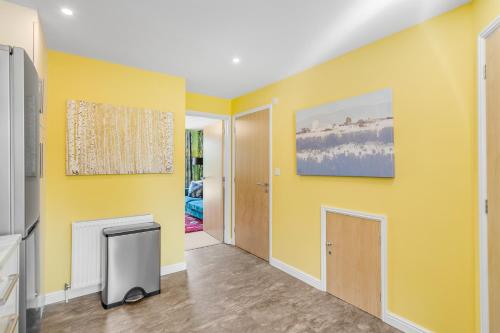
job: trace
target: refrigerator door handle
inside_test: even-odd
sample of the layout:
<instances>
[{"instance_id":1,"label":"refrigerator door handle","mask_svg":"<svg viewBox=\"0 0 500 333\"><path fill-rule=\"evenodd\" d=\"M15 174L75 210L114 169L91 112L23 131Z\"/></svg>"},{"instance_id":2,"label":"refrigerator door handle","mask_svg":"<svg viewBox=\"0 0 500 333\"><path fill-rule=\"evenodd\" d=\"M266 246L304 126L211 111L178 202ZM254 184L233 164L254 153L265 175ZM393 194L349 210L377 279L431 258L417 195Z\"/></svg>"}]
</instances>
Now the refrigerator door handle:
<instances>
[{"instance_id":1,"label":"refrigerator door handle","mask_svg":"<svg viewBox=\"0 0 500 333\"><path fill-rule=\"evenodd\" d=\"M40 220L40 218L38 218L27 230L22 238L22 240L26 240L31 234L34 230L38 224Z\"/></svg>"}]
</instances>

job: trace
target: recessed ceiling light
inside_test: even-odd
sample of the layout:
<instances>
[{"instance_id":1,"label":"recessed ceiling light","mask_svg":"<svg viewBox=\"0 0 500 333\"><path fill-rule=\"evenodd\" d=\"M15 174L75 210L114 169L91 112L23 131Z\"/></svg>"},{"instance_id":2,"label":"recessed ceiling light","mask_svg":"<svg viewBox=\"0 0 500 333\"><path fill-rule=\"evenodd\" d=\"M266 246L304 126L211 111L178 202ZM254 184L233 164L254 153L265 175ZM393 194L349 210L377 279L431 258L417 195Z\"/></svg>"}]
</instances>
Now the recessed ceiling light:
<instances>
[{"instance_id":1,"label":"recessed ceiling light","mask_svg":"<svg viewBox=\"0 0 500 333\"><path fill-rule=\"evenodd\" d=\"M66 15L69 16L73 16L73 11L71 9L67 8L61 8L61 12Z\"/></svg>"},{"instance_id":2,"label":"recessed ceiling light","mask_svg":"<svg viewBox=\"0 0 500 333\"><path fill-rule=\"evenodd\" d=\"M241 58L235 57L232 59L233 64L239 64L241 60L239 59Z\"/></svg>"}]
</instances>

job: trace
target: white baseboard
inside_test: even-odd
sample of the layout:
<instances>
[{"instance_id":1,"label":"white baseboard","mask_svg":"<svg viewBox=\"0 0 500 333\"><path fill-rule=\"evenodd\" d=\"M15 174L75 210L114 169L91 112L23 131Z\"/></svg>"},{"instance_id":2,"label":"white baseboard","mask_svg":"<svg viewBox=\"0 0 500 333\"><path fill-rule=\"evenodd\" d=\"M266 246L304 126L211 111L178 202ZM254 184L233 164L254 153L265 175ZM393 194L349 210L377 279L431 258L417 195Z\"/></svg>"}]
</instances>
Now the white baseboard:
<instances>
[{"instance_id":1,"label":"white baseboard","mask_svg":"<svg viewBox=\"0 0 500 333\"><path fill-rule=\"evenodd\" d=\"M47 305L60 302L65 300L65 294L64 290L59 290L61 291L57 291L45 294L45 305Z\"/></svg>"},{"instance_id":2,"label":"white baseboard","mask_svg":"<svg viewBox=\"0 0 500 333\"><path fill-rule=\"evenodd\" d=\"M275 258L270 258L269 264L277 268L292 276L317 289L321 290L321 281L318 279L300 270L281 261Z\"/></svg>"},{"instance_id":3,"label":"white baseboard","mask_svg":"<svg viewBox=\"0 0 500 333\"><path fill-rule=\"evenodd\" d=\"M161 268L161 276L162 276L186 270L187 266L186 267L186 262L179 262L179 263L163 266Z\"/></svg>"},{"instance_id":4,"label":"white baseboard","mask_svg":"<svg viewBox=\"0 0 500 333\"><path fill-rule=\"evenodd\" d=\"M433 333L432 331L425 328L421 326L402 317L388 311L387 311L384 319L382 320L386 323L406 333Z\"/></svg>"},{"instance_id":5,"label":"white baseboard","mask_svg":"<svg viewBox=\"0 0 500 333\"><path fill-rule=\"evenodd\" d=\"M101 291L101 284L96 284L98 285L93 285L81 288L74 289L74 288L68 290L68 299L71 299L91 294L96 293ZM65 301L65 291L63 290L53 292L51 293L45 294L45 305L51 304L59 302Z\"/></svg>"},{"instance_id":6,"label":"white baseboard","mask_svg":"<svg viewBox=\"0 0 500 333\"><path fill-rule=\"evenodd\" d=\"M75 289L68 289L68 298L71 299L90 294L100 292L101 290L101 284ZM44 295L45 301L45 305L47 305L60 302L65 301L65 290L60 290L54 292L48 293ZM162 266L160 272L162 276L185 270L186 270L186 262L181 262L175 264Z\"/></svg>"}]
</instances>

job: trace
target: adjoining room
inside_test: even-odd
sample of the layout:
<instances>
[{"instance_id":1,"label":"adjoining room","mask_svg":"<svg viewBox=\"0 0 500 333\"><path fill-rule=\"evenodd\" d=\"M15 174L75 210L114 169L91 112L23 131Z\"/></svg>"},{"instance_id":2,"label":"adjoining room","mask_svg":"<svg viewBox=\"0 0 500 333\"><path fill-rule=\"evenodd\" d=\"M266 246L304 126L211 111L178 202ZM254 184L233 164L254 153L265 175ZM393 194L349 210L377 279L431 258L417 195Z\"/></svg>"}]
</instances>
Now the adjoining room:
<instances>
[{"instance_id":1,"label":"adjoining room","mask_svg":"<svg viewBox=\"0 0 500 333\"><path fill-rule=\"evenodd\" d=\"M224 184L223 179L224 169L224 120L199 116L186 115L185 160L185 215L184 219L185 225L185 249L189 250L219 244L224 241Z\"/></svg>"}]
</instances>

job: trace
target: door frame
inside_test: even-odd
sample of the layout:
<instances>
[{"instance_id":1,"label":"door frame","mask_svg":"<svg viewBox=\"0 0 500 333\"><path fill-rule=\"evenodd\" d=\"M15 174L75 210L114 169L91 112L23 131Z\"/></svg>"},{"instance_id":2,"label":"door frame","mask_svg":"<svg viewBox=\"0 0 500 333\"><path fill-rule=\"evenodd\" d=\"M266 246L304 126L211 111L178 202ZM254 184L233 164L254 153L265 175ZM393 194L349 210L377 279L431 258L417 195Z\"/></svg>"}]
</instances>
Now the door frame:
<instances>
[{"instance_id":1,"label":"door frame","mask_svg":"<svg viewBox=\"0 0 500 333\"><path fill-rule=\"evenodd\" d=\"M268 182L269 186L269 245L269 262L272 258L272 187L272 180L273 172L272 168L273 164L272 157L272 116L273 104L268 104L266 105L260 106L253 109L247 110L237 114L233 115L232 146L232 174L235 175L235 154L236 150L235 143L235 123L238 118L254 113L266 110L269 110L269 178ZM235 180L233 175L232 182L232 236L231 240L233 245L235 245L235 234L234 230L235 222Z\"/></svg>"},{"instance_id":2,"label":"door frame","mask_svg":"<svg viewBox=\"0 0 500 333\"><path fill-rule=\"evenodd\" d=\"M325 292L327 291L326 267L326 227L327 213L334 213L371 220L380 223L380 235L381 239L380 244L381 272L381 320L394 326L390 319L395 317L395 315L388 316L387 299L387 216L333 207L322 205L321 208L321 276L320 282L321 290Z\"/></svg>"},{"instance_id":3,"label":"door frame","mask_svg":"<svg viewBox=\"0 0 500 333\"><path fill-rule=\"evenodd\" d=\"M486 54L486 39L493 34L496 30L500 28L500 15L482 31L478 37L478 66L477 70L478 92L478 182L479 186L478 191L479 249L480 265L480 333L489 333L489 309L488 254L488 222L486 210L487 190L487 152L486 123L486 82L485 78Z\"/></svg>"},{"instance_id":4,"label":"door frame","mask_svg":"<svg viewBox=\"0 0 500 333\"><path fill-rule=\"evenodd\" d=\"M231 231L231 194L232 190L230 180L232 176L231 159L231 127L232 127L230 115L223 115L212 113L202 112L191 110L186 110L185 116L192 116L208 118L222 120L224 128L223 144L224 148L223 157L223 162L224 192L224 197L223 201L224 209L224 233L223 242L227 244L232 244Z\"/></svg>"}]
</instances>

